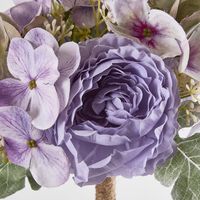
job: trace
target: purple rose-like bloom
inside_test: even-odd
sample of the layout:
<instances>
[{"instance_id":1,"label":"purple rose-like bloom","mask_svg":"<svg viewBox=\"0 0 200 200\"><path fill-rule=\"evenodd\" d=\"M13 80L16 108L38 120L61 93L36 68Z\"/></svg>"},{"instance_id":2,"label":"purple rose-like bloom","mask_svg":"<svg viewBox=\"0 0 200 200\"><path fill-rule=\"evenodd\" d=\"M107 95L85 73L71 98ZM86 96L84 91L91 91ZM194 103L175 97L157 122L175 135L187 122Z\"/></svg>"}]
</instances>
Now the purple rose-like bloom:
<instances>
[{"instance_id":1,"label":"purple rose-like bloom","mask_svg":"<svg viewBox=\"0 0 200 200\"><path fill-rule=\"evenodd\" d=\"M150 53L148 49L128 39L111 34L107 34L102 38L88 41L80 45L82 59L80 67L73 79L69 103L69 107L63 111L57 122L56 129L50 131L54 132L55 141L62 146L71 160L74 170L76 183L80 185L92 184L96 184L102 181L107 177L121 175L127 177L150 174L155 170L156 166L164 161L173 153L175 144L173 140L177 127L177 110L179 102L176 79L173 73L165 65L161 58L155 55ZM65 137L62 141L59 139Z\"/></svg>"}]
</instances>

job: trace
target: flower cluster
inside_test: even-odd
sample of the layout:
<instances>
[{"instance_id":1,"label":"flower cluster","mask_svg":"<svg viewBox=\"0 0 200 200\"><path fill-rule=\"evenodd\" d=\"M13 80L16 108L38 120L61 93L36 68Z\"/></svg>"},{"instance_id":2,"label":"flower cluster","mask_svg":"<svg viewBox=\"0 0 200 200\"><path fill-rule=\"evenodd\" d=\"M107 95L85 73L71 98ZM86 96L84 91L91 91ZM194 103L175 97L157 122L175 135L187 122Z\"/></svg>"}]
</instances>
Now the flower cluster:
<instances>
[{"instance_id":1,"label":"flower cluster","mask_svg":"<svg viewBox=\"0 0 200 200\"><path fill-rule=\"evenodd\" d=\"M0 163L11 163L24 169L39 186L54 187L66 183L71 172L77 185L99 184L108 177L121 175L128 178L138 176L151 174L176 152L176 143L174 139L179 131L179 136L186 138L200 131L200 104L200 46L199 42L200 32L200 4L199 9L191 7L188 12L183 9L188 0L183 2L171 0L169 5L163 1L143 0L14 0L15 5L4 13L0 13ZM8 195L17 191L11 191Z\"/></svg>"}]
</instances>

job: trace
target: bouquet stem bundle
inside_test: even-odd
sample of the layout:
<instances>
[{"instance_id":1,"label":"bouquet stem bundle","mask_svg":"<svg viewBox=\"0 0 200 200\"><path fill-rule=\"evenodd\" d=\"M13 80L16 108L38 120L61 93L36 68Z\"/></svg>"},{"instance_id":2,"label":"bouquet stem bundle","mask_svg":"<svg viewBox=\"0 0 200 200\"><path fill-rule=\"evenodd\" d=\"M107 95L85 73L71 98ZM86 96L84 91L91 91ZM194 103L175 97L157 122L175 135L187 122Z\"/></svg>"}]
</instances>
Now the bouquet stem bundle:
<instances>
[{"instance_id":1,"label":"bouquet stem bundle","mask_svg":"<svg viewBox=\"0 0 200 200\"><path fill-rule=\"evenodd\" d=\"M115 193L116 185L116 178L114 177L110 177L108 178L102 183L96 186L96 200L116 200L116 191Z\"/></svg>"}]
</instances>

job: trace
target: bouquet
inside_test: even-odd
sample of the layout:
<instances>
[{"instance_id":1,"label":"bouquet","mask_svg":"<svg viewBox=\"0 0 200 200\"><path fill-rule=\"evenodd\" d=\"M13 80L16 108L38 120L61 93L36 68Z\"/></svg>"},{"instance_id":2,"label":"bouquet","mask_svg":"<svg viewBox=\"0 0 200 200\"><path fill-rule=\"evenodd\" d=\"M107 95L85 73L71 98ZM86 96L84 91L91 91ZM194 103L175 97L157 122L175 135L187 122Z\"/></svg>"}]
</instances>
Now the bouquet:
<instances>
[{"instance_id":1,"label":"bouquet","mask_svg":"<svg viewBox=\"0 0 200 200\"><path fill-rule=\"evenodd\" d=\"M115 176L122 176L129 178L154 174L156 179L166 186L173 186L172 193L173 200L200 200L200 128L200 1L182 0L37 0L14 0L15 5L4 13L0 13L0 198L4 198L24 188L26 177L33 190L38 190L42 187L56 187L65 183L71 174L76 184L80 186L91 185L96 185L96 200L115 200Z\"/></svg>"}]
</instances>

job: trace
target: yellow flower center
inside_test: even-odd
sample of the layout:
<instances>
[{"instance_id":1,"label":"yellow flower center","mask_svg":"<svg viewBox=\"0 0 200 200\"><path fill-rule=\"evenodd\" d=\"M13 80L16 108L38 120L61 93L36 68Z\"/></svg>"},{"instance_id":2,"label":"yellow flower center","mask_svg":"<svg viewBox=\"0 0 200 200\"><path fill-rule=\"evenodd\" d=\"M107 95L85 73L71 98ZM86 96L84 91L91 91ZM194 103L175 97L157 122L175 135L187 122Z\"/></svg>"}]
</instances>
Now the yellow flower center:
<instances>
[{"instance_id":1,"label":"yellow flower center","mask_svg":"<svg viewBox=\"0 0 200 200\"><path fill-rule=\"evenodd\" d=\"M36 88L37 86L37 84L35 80L31 80L29 83L29 87L31 91L32 90Z\"/></svg>"},{"instance_id":2,"label":"yellow flower center","mask_svg":"<svg viewBox=\"0 0 200 200\"><path fill-rule=\"evenodd\" d=\"M29 140L27 143L28 147L32 148L36 148L37 146L37 144L35 140Z\"/></svg>"},{"instance_id":3,"label":"yellow flower center","mask_svg":"<svg viewBox=\"0 0 200 200\"><path fill-rule=\"evenodd\" d=\"M152 35L152 30L148 28L145 28L143 31L143 36L146 37L151 37Z\"/></svg>"}]
</instances>

